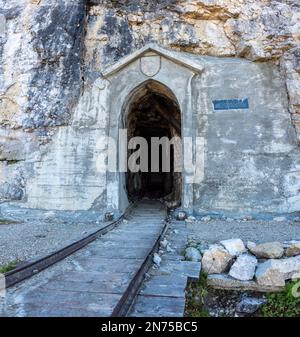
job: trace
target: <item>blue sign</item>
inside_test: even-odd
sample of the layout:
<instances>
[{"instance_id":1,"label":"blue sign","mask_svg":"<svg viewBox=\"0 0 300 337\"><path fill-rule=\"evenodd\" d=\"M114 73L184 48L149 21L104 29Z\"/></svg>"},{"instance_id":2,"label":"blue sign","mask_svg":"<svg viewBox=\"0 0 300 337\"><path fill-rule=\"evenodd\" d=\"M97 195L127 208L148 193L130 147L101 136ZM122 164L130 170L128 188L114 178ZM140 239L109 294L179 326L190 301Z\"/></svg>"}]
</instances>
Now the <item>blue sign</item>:
<instances>
[{"instance_id":1,"label":"blue sign","mask_svg":"<svg viewBox=\"0 0 300 337\"><path fill-rule=\"evenodd\" d=\"M214 110L223 110L242 109L249 109L249 105L248 98L244 99L233 99L217 100L213 100Z\"/></svg>"}]
</instances>

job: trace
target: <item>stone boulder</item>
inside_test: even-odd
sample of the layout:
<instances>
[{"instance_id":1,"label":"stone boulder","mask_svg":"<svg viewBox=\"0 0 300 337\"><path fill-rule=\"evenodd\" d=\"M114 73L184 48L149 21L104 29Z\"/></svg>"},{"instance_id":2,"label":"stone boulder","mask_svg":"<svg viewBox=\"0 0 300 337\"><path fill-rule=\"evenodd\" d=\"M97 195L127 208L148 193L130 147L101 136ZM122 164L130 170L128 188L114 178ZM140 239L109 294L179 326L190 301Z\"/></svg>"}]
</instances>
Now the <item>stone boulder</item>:
<instances>
[{"instance_id":1,"label":"stone boulder","mask_svg":"<svg viewBox=\"0 0 300 337\"><path fill-rule=\"evenodd\" d=\"M169 245L169 243L165 237L161 242L160 240L160 247L164 249Z\"/></svg>"},{"instance_id":2,"label":"stone boulder","mask_svg":"<svg viewBox=\"0 0 300 337\"><path fill-rule=\"evenodd\" d=\"M224 240L220 242L230 254L234 257L246 252L246 248L242 240L240 239L227 239L229 240Z\"/></svg>"},{"instance_id":3,"label":"stone boulder","mask_svg":"<svg viewBox=\"0 0 300 337\"><path fill-rule=\"evenodd\" d=\"M240 313L252 314L256 312L261 306L267 302L267 300L263 298L259 298L246 296L247 297L242 298L240 302L238 303L236 307L236 311Z\"/></svg>"},{"instance_id":4,"label":"stone boulder","mask_svg":"<svg viewBox=\"0 0 300 337\"><path fill-rule=\"evenodd\" d=\"M274 216L273 221L279 222L283 222L286 221L286 217L282 216L277 216L279 217L275 217Z\"/></svg>"},{"instance_id":5,"label":"stone boulder","mask_svg":"<svg viewBox=\"0 0 300 337\"><path fill-rule=\"evenodd\" d=\"M192 223L196 222L196 218L194 216L190 216L186 218L185 221L187 223Z\"/></svg>"},{"instance_id":6,"label":"stone boulder","mask_svg":"<svg viewBox=\"0 0 300 337\"><path fill-rule=\"evenodd\" d=\"M153 261L155 265L159 267L160 265L162 260L160 256L156 253L154 253L153 257Z\"/></svg>"},{"instance_id":7,"label":"stone boulder","mask_svg":"<svg viewBox=\"0 0 300 337\"><path fill-rule=\"evenodd\" d=\"M290 241L287 245L286 252L285 250L285 255L288 257L292 257L300 254L300 241Z\"/></svg>"},{"instance_id":8,"label":"stone boulder","mask_svg":"<svg viewBox=\"0 0 300 337\"><path fill-rule=\"evenodd\" d=\"M209 223L207 222L211 221L211 217L209 216L205 216L201 218L201 222L202 221L206 223Z\"/></svg>"},{"instance_id":9,"label":"stone boulder","mask_svg":"<svg viewBox=\"0 0 300 337\"><path fill-rule=\"evenodd\" d=\"M212 274L207 276L207 284L212 287L216 289L228 290L233 291L241 291L264 292L269 292L267 293L274 292L281 292L284 288L284 286L265 286L259 284L253 280L247 281L241 281L233 278L227 274Z\"/></svg>"},{"instance_id":10,"label":"stone boulder","mask_svg":"<svg viewBox=\"0 0 300 337\"><path fill-rule=\"evenodd\" d=\"M226 249L219 245L213 245L209 247L209 249L205 251L202 260L202 267L204 272L208 274L219 274L225 272L228 268L229 266L232 261L232 257L228 251Z\"/></svg>"},{"instance_id":11,"label":"stone boulder","mask_svg":"<svg viewBox=\"0 0 300 337\"><path fill-rule=\"evenodd\" d=\"M238 257L236 261L235 261L230 270L229 275L234 278L240 280L245 281L252 280L255 274L255 271L258 263L257 258L253 256L248 254L243 254L239 256Z\"/></svg>"},{"instance_id":12,"label":"stone boulder","mask_svg":"<svg viewBox=\"0 0 300 337\"><path fill-rule=\"evenodd\" d=\"M197 248L191 247L187 247L185 251L185 256L186 260L190 261L197 262L201 261L201 257L202 257L200 253Z\"/></svg>"},{"instance_id":13,"label":"stone boulder","mask_svg":"<svg viewBox=\"0 0 300 337\"><path fill-rule=\"evenodd\" d=\"M179 211L177 215L176 214L176 218L178 221L182 221L186 219L187 217L187 216L186 212L182 211Z\"/></svg>"},{"instance_id":14,"label":"stone boulder","mask_svg":"<svg viewBox=\"0 0 300 337\"><path fill-rule=\"evenodd\" d=\"M300 274L300 255L295 257L291 257L283 259L271 259L265 262L258 265L255 276L258 284L266 286L284 286L286 280L291 279L296 276Z\"/></svg>"},{"instance_id":15,"label":"stone boulder","mask_svg":"<svg viewBox=\"0 0 300 337\"><path fill-rule=\"evenodd\" d=\"M256 244L252 242L248 242L247 245L248 248L252 254L259 258L273 259L280 258L282 257L284 253L284 249L283 245L279 242L269 242L260 244Z\"/></svg>"}]
</instances>

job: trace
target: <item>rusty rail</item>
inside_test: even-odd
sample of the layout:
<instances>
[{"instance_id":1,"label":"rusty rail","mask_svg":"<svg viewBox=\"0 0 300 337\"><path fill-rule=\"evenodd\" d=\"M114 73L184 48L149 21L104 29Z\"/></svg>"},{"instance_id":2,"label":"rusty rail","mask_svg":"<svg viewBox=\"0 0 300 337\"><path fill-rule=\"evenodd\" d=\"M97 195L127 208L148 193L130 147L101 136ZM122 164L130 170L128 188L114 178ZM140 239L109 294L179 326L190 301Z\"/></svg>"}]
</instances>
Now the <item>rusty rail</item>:
<instances>
[{"instance_id":1,"label":"rusty rail","mask_svg":"<svg viewBox=\"0 0 300 337\"><path fill-rule=\"evenodd\" d=\"M136 203L129 206L125 213L116 220L104 227L90 234L85 237L47 255L24 263L18 266L10 272L5 273L6 285L7 288L11 287L16 284L35 275L76 252L98 238L98 237L107 233L119 225L124 218L129 214ZM162 229L160 234L144 260L144 261L133 277L129 285L111 314L111 317L125 317L129 312L144 280L145 275L150 268L151 267L154 253L158 251L160 242L164 236L169 226L169 222L165 218L165 224Z\"/></svg>"},{"instance_id":2,"label":"rusty rail","mask_svg":"<svg viewBox=\"0 0 300 337\"><path fill-rule=\"evenodd\" d=\"M165 225L162 230L154 245L147 255L143 263L133 277L128 287L125 291L118 303L114 309L111 317L126 317L134 303L135 298L138 293L143 282L144 281L145 275L150 268L153 263L152 261L154 253L158 251L160 242L163 238L165 234L168 229L169 225L168 221L166 219Z\"/></svg>"},{"instance_id":3,"label":"rusty rail","mask_svg":"<svg viewBox=\"0 0 300 337\"><path fill-rule=\"evenodd\" d=\"M106 226L89 234L89 235L66 246L42 257L41 257L22 263L12 270L4 274L6 282L6 289L46 269L52 265L58 262L71 255L95 240L100 236L105 234L110 231L121 223L121 222L131 210L134 207L135 203L132 203L127 209L118 219L112 222Z\"/></svg>"}]
</instances>

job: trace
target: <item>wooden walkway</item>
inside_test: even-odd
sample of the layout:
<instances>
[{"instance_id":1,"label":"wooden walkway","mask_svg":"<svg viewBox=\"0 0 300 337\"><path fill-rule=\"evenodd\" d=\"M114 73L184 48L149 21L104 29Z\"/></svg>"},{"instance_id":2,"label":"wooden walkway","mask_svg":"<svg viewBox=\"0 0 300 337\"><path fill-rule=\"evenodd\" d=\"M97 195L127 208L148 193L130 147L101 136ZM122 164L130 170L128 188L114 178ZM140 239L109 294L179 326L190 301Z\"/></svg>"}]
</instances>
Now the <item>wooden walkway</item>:
<instances>
[{"instance_id":1,"label":"wooden walkway","mask_svg":"<svg viewBox=\"0 0 300 337\"><path fill-rule=\"evenodd\" d=\"M29 317L54 316L60 316L64 317L71 316L80 317L89 316L111 316L115 309L123 298L124 293L129 289L131 281L143 264L165 226L165 210L162 204L156 201L142 201L132 210L127 220L111 231L63 261L20 284L8 290L5 303L0 306L0 316L25 316Z\"/></svg>"},{"instance_id":2,"label":"wooden walkway","mask_svg":"<svg viewBox=\"0 0 300 337\"><path fill-rule=\"evenodd\" d=\"M161 250L161 256L162 260L159 268L153 266L149 273L148 279L146 279L140 291L130 312L130 316L135 317L181 317L184 315L186 298L185 293L188 281L195 281L199 279L201 270L201 262L184 261L183 252L188 241L188 230L184 221L177 221L173 220L169 226L165 238L169 244L169 249L165 248Z\"/></svg>"}]
</instances>

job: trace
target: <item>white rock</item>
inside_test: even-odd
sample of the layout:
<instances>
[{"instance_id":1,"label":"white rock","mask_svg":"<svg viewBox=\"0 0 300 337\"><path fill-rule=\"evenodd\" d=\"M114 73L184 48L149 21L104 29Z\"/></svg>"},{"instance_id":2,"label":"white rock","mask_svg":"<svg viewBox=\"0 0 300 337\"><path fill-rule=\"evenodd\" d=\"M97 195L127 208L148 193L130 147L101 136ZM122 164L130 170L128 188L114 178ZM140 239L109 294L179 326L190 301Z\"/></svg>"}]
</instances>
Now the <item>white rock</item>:
<instances>
[{"instance_id":1,"label":"white rock","mask_svg":"<svg viewBox=\"0 0 300 337\"><path fill-rule=\"evenodd\" d=\"M176 219L180 221L185 220L187 216L186 212L182 211L179 211L177 215Z\"/></svg>"},{"instance_id":2,"label":"white rock","mask_svg":"<svg viewBox=\"0 0 300 337\"><path fill-rule=\"evenodd\" d=\"M170 245L167 245L166 249L168 253L169 252L174 252L174 248L173 250Z\"/></svg>"},{"instance_id":3,"label":"white rock","mask_svg":"<svg viewBox=\"0 0 300 337\"><path fill-rule=\"evenodd\" d=\"M300 241L292 241L288 243L285 253L286 256L289 257L295 256L300 254Z\"/></svg>"},{"instance_id":4,"label":"white rock","mask_svg":"<svg viewBox=\"0 0 300 337\"><path fill-rule=\"evenodd\" d=\"M234 257L246 252L246 248L242 240L240 239L227 239L229 240L224 240L220 242L230 254L231 255Z\"/></svg>"},{"instance_id":5,"label":"white rock","mask_svg":"<svg viewBox=\"0 0 300 337\"><path fill-rule=\"evenodd\" d=\"M266 258L273 259L280 258L284 255L284 250L283 245L279 242L269 242L256 245L251 242L248 242L247 246L251 253L255 255L256 257L261 258Z\"/></svg>"},{"instance_id":6,"label":"white rock","mask_svg":"<svg viewBox=\"0 0 300 337\"><path fill-rule=\"evenodd\" d=\"M204 272L208 274L217 274L225 272L232 261L232 257L226 249L219 245L213 245L207 250L206 250L203 256L202 261L202 267Z\"/></svg>"},{"instance_id":7,"label":"white rock","mask_svg":"<svg viewBox=\"0 0 300 337\"><path fill-rule=\"evenodd\" d=\"M201 222L202 221L206 223L210 221L211 221L211 217L209 216L205 216L201 218Z\"/></svg>"},{"instance_id":8,"label":"white rock","mask_svg":"<svg viewBox=\"0 0 300 337\"><path fill-rule=\"evenodd\" d=\"M161 242L160 240L160 245L162 248L166 248L168 244L168 241L164 238Z\"/></svg>"},{"instance_id":9,"label":"white rock","mask_svg":"<svg viewBox=\"0 0 300 337\"><path fill-rule=\"evenodd\" d=\"M283 290L285 288L282 286L277 287L275 286L267 286L259 285L258 283L253 280L247 281L241 281L233 278L227 274L211 274L213 275L208 275L207 280L207 284L212 287L216 289L231 290L243 291L260 292L278 292Z\"/></svg>"},{"instance_id":10,"label":"white rock","mask_svg":"<svg viewBox=\"0 0 300 337\"><path fill-rule=\"evenodd\" d=\"M256 258L256 257L253 256L248 254L243 254L239 256L238 257L236 261L235 261L230 270L229 275L234 278L239 280L244 281L252 280L255 274L255 270L257 266L258 262Z\"/></svg>"},{"instance_id":11,"label":"white rock","mask_svg":"<svg viewBox=\"0 0 300 337\"><path fill-rule=\"evenodd\" d=\"M258 284L268 286L284 286L286 280L291 279L296 275L300 273L300 256L295 256L297 257L292 257L284 259L271 259L265 262L258 265L255 276Z\"/></svg>"},{"instance_id":12,"label":"white rock","mask_svg":"<svg viewBox=\"0 0 300 337\"><path fill-rule=\"evenodd\" d=\"M251 241L249 241L246 243L246 247L251 251L251 249L254 249L256 245L257 244Z\"/></svg>"},{"instance_id":13,"label":"white rock","mask_svg":"<svg viewBox=\"0 0 300 337\"><path fill-rule=\"evenodd\" d=\"M193 216L189 216L186 220L185 218L185 222L190 223L192 223L196 221L196 218Z\"/></svg>"},{"instance_id":14,"label":"white rock","mask_svg":"<svg viewBox=\"0 0 300 337\"><path fill-rule=\"evenodd\" d=\"M192 261L195 262L201 261L201 256L200 252L195 248L193 247L190 247L186 248L185 252L185 256L186 260Z\"/></svg>"},{"instance_id":15,"label":"white rock","mask_svg":"<svg viewBox=\"0 0 300 337\"><path fill-rule=\"evenodd\" d=\"M277 216L279 217L275 217L274 216L273 221L280 222L286 221L286 218L283 216Z\"/></svg>"},{"instance_id":16,"label":"white rock","mask_svg":"<svg viewBox=\"0 0 300 337\"><path fill-rule=\"evenodd\" d=\"M162 261L160 256L156 253L154 253L153 260L154 263L158 266L160 266L161 261Z\"/></svg>"}]
</instances>

